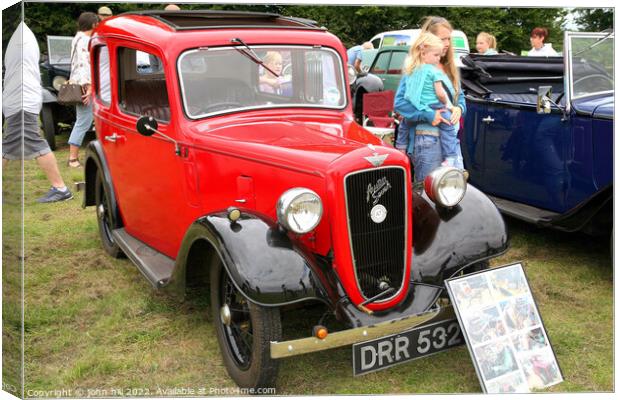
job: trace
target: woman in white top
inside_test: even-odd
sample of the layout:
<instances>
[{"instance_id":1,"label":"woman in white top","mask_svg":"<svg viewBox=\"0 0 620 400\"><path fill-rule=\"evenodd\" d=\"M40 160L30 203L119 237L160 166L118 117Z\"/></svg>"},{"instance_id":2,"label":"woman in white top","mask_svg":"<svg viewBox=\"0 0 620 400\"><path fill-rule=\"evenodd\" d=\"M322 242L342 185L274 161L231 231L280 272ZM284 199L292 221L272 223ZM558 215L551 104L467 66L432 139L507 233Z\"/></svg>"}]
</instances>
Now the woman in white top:
<instances>
[{"instance_id":1,"label":"woman in white top","mask_svg":"<svg viewBox=\"0 0 620 400\"><path fill-rule=\"evenodd\" d=\"M548 36L548 29L541 27L537 27L532 30L530 37L530 41L533 47L528 53L528 56L558 56L558 53L552 48L551 44L544 43Z\"/></svg>"},{"instance_id":2,"label":"woman in white top","mask_svg":"<svg viewBox=\"0 0 620 400\"><path fill-rule=\"evenodd\" d=\"M83 104L76 105L76 119L68 141L70 147L68 165L75 168L81 167L78 156L79 149L86 133L91 127L93 120L93 115L91 101L91 79L90 60L88 48L89 41L93 31L99 21L98 17L95 13L89 12L83 12L78 19L78 31L72 41L71 69L70 80L74 83L82 85L82 90L83 94L82 98Z\"/></svg>"}]
</instances>

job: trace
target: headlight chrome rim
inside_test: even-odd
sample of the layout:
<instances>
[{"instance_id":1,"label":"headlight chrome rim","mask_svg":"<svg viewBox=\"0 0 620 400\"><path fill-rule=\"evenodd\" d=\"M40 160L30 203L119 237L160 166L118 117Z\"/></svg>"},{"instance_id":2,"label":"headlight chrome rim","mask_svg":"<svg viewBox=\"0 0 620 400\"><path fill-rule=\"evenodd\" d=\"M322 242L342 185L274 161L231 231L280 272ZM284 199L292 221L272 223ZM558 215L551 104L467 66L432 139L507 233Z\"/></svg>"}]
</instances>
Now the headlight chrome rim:
<instances>
[{"instance_id":1,"label":"headlight chrome rim","mask_svg":"<svg viewBox=\"0 0 620 400\"><path fill-rule=\"evenodd\" d=\"M320 196L315 192L306 188L297 187L288 190L281 195L277 203L276 209L278 221L285 229L292 231L298 234L305 234L315 229L321 221L323 213L323 206ZM318 202L318 211L308 225L300 226L298 221L296 226L289 222L289 216L292 211L292 206L297 202L305 202L312 201L314 200ZM303 197L307 197L311 197L304 200Z\"/></svg>"},{"instance_id":2,"label":"headlight chrome rim","mask_svg":"<svg viewBox=\"0 0 620 400\"><path fill-rule=\"evenodd\" d=\"M357 73L355 69L352 65L348 64L347 65L347 72L349 80L349 85L351 85L356 81L357 77Z\"/></svg>"},{"instance_id":3,"label":"headlight chrome rim","mask_svg":"<svg viewBox=\"0 0 620 400\"><path fill-rule=\"evenodd\" d=\"M59 91L61 87L61 86L67 82L67 78L63 76L57 75L59 76L54 77L52 81L52 87L57 91Z\"/></svg>"},{"instance_id":4,"label":"headlight chrome rim","mask_svg":"<svg viewBox=\"0 0 620 400\"><path fill-rule=\"evenodd\" d=\"M440 167L431 172L425 179L425 190L427 194L435 203L445 207L453 207L460 203L466 193L467 181L462 171L453 167ZM455 179L454 184L456 185L450 189L461 189L453 194L446 193L442 190L447 183L446 179Z\"/></svg>"}]
</instances>

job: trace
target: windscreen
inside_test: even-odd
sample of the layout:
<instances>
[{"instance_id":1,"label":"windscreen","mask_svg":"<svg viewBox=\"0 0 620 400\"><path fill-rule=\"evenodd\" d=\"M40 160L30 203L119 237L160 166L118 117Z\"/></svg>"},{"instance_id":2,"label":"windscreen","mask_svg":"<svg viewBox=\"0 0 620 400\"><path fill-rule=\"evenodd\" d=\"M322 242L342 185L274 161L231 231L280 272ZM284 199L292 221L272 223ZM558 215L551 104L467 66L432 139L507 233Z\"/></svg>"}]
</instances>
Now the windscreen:
<instances>
[{"instance_id":1,"label":"windscreen","mask_svg":"<svg viewBox=\"0 0 620 400\"><path fill-rule=\"evenodd\" d=\"M573 36L570 38L571 42L571 54L572 72L571 77L572 93L573 97L580 97L608 91L614 90L614 75L613 71L614 51L614 34L609 35L591 36Z\"/></svg>"},{"instance_id":2,"label":"windscreen","mask_svg":"<svg viewBox=\"0 0 620 400\"><path fill-rule=\"evenodd\" d=\"M340 109L346 107L347 95L341 59L334 50L316 47L286 46L258 46L248 47L240 45L232 47L195 49L187 51L179 57L178 67L185 110L189 118L200 118L219 114L251 109L290 107L312 107Z\"/></svg>"}]
</instances>

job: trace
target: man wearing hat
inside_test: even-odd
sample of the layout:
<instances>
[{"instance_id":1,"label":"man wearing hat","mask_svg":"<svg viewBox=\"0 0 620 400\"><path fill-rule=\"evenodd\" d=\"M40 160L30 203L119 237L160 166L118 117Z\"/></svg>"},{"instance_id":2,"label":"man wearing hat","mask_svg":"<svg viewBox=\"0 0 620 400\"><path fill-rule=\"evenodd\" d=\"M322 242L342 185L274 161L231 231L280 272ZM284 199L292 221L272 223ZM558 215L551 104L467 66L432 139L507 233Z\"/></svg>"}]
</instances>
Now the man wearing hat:
<instances>
[{"instance_id":1,"label":"man wearing hat","mask_svg":"<svg viewBox=\"0 0 620 400\"><path fill-rule=\"evenodd\" d=\"M112 16L113 16L113 14L110 8L106 6L103 6L98 9L97 14L100 20L101 21L102 21Z\"/></svg>"}]
</instances>

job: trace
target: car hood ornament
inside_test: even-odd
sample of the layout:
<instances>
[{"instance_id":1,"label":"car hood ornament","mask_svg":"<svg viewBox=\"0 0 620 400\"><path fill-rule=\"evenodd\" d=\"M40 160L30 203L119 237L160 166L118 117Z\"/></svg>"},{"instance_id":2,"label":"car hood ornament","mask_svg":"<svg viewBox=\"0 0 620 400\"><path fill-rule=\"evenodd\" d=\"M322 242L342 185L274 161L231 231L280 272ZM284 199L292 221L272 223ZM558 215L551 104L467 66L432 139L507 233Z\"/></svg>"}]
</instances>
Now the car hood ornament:
<instances>
[{"instance_id":1,"label":"car hood ornament","mask_svg":"<svg viewBox=\"0 0 620 400\"><path fill-rule=\"evenodd\" d=\"M370 144L367 146L373 151L373 155L371 156L364 157L367 161L371 163L374 167L378 167L382 165L387 158L389 154L383 154L381 155L376 152L376 149L374 145Z\"/></svg>"}]
</instances>

